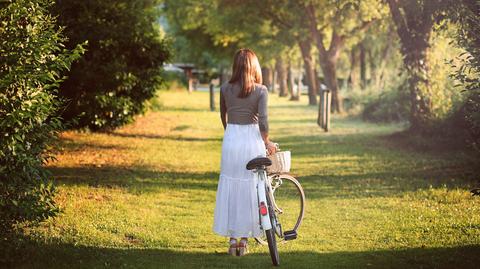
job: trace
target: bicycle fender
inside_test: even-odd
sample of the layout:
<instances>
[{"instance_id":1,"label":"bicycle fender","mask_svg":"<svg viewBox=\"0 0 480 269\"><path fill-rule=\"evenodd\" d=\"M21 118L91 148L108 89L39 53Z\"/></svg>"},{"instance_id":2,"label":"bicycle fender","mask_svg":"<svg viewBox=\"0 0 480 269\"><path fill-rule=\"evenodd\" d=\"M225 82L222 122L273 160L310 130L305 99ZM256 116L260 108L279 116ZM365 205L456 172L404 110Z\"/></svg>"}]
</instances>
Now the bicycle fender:
<instances>
[{"instance_id":1,"label":"bicycle fender","mask_svg":"<svg viewBox=\"0 0 480 269\"><path fill-rule=\"evenodd\" d=\"M266 197L265 186L266 182L263 176L259 176L257 183L258 200L259 210L260 211L260 205L262 204L267 205L267 201ZM260 223L262 228L262 230L268 230L272 228L272 225L270 221L269 214L269 210L268 205L267 208L267 214L265 215L260 214L260 212L259 212L260 219Z\"/></svg>"}]
</instances>

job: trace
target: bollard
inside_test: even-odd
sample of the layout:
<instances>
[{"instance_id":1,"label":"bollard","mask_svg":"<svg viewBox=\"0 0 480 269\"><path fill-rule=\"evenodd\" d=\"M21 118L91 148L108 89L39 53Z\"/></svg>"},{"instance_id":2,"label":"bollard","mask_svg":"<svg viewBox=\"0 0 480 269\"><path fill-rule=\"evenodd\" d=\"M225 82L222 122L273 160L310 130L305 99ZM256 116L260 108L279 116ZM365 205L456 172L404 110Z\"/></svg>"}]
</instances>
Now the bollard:
<instances>
[{"instance_id":1,"label":"bollard","mask_svg":"<svg viewBox=\"0 0 480 269\"><path fill-rule=\"evenodd\" d=\"M320 95L319 113L318 116L317 123L321 128L325 130L325 132L328 132L330 128L330 122L331 100L331 91L328 89L322 89Z\"/></svg>"},{"instance_id":2,"label":"bollard","mask_svg":"<svg viewBox=\"0 0 480 269\"><path fill-rule=\"evenodd\" d=\"M211 82L209 86L210 98L210 109L211 111L215 111L215 106L214 89L214 84L212 83Z\"/></svg>"},{"instance_id":3,"label":"bollard","mask_svg":"<svg viewBox=\"0 0 480 269\"><path fill-rule=\"evenodd\" d=\"M330 128L330 123L331 105L331 97L332 95L330 90L325 90L326 94L325 115L325 119L324 128L325 132L328 132Z\"/></svg>"}]
</instances>

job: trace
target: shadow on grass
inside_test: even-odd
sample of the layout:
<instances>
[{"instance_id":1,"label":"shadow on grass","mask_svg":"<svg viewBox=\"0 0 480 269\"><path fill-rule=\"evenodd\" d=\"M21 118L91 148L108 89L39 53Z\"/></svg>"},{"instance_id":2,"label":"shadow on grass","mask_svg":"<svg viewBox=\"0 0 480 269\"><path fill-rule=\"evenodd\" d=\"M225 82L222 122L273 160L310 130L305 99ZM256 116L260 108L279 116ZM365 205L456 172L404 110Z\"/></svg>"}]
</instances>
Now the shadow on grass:
<instances>
[{"instance_id":1,"label":"shadow on grass","mask_svg":"<svg viewBox=\"0 0 480 269\"><path fill-rule=\"evenodd\" d=\"M208 106L203 107L205 108L187 107L178 107L166 106L162 106L154 110L156 112L160 111L160 112L164 111L173 112L212 112ZM219 112L217 111L212 111L217 113Z\"/></svg>"},{"instance_id":2,"label":"shadow on grass","mask_svg":"<svg viewBox=\"0 0 480 269\"><path fill-rule=\"evenodd\" d=\"M414 191L420 188L444 186L448 188L460 187L465 189L478 185L473 181L478 179L476 170L455 154L439 156L431 152L413 152L408 148L391 145L402 141L396 141L395 136L388 135L373 128L358 133L327 135L301 135L281 137L277 140L283 148L292 151L292 164L295 172L296 159L306 167L311 164L314 168L301 170L299 179L305 189L308 199L321 199L331 197L343 197L347 198L396 196L408 191ZM49 168L53 173L57 183L69 185L85 185L95 187L121 187L136 193L155 191L159 189L193 189L216 190L219 173L215 172L198 173L175 171L154 171L150 167L134 166L130 167L114 166L81 166L79 167L53 167ZM109 135L124 137L197 141L220 141L222 138L196 138L141 134L129 134L113 132ZM73 141L68 141L71 147L80 147L84 144L77 144ZM330 166L331 171L319 170ZM84 145L93 148L98 145ZM116 148L107 144L106 148ZM325 161L331 163L319 163Z\"/></svg>"},{"instance_id":3,"label":"shadow on grass","mask_svg":"<svg viewBox=\"0 0 480 269\"><path fill-rule=\"evenodd\" d=\"M456 153L478 154L473 151L464 140L466 138L448 136L442 133L429 135L423 135L412 132L408 130L403 131L383 136L380 138L389 142L388 144L394 149L403 149L420 152L427 152L433 154L449 154Z\"/></svg>"},{"instance_id":4,"label":"shadow on grass","mask_svg":"<svg viewBox=\"0 0 480 269\"><path fill-rule=\"evenodd\" d=\"M110 133L107 133L112 136L130 138L135 138L156 139L163 139L167 140L184 141L222 141L222 137L211 138L189 137L176 136L166 135L151 134L131 133L130 133L108 132Z\"/></svg>"},{"instance_id":5,"label":"shadow on grass","mask_svg":"<svg viewBox=\"0 0 480 269\"><path fill-rule=\"evenodd\" d=\"M400 174L393 172L374 172L361 174L345 175L327 175L323 176L313 175L299 177L300 182L304 188L307 200L314 199L321 199L334 197L341 198L389 197L403 196L403 193L416 191L422 189L445 187L449 189L457 189L455 188L465 189L466 192L473 187L477 185L477 181L472 179L455 179L441 176L437 177L433 174L429 174L423 178L424 171L414 172L408 174Z\"/></svg>"},{"instance_id":6,"label":"shadow on grass","mask_svg":"<svg viewBox=\"0 0 480 269\"><path fill-rule=\"evenodd\" d=\"M82 141L78 141L71 138L65 138L65 137L60 140L62 140L61 145L63 147L62 151L70 151L91 150L127 150L131 148L129 147L116 144L112 145L106 144L97 144L89 142Z\"/></svg>"},{"instance_id":7,"label":"shadow on grass","mask_svg":"<svg viewBox=\"0 0 480 269\"><path fill-rule=\"evenodd\" d=\"M56 184L72 185L108 188L120 187L135 193L140 193L154 191L158 191L159 188L164 189L193 189L216 190L219 174L214 172L200 173L178 172L167 172L150 170L144 167L131 167L109 166L93 167L49 167L48 170L52 172Z\"/></svg>"},{"instance_id":8,"label":"shadow on grass","mask_svg":"<svg viewBox=\"0 0 480 269\"><path fill-rule=\"evenodd\" d=\"M268 268L272 267L268 253L264 250L260 253L252 253L243 257L231 257L223 253L213 253L198 251L186 251L167 249L144 249L126 248L128 249L76 246L69 244L56 243L48 244L35 242L26 239L19 249L7 251L1 254L9 253L8 259L15 262L8 268ZM353 252L349 251L333 252L293 251L282 251L280 246L281 268L288 268L440 268L477 268L480 261L480 246L464 246L460 247L420 248L385 250L374 250Z\"/></svg>"}]
</instances>

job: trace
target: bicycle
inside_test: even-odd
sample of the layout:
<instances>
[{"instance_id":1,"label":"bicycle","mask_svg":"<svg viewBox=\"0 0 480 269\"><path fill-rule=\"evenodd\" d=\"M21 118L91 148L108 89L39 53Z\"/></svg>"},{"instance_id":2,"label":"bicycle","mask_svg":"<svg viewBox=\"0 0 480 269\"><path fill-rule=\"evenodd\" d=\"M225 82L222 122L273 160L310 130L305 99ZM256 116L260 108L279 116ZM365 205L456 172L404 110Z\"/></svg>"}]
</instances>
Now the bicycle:
<instances>
[{"instance_id":1,"label":"bicycle","mask_svg":"<svg viewBox=\"0 0 480 269\"><path fill-rule=\"evenodd\" d=\"M253 159L247 164L246 168L253 171L258 176L257 187L258 203L261 229L265 234L261 237L254 238L262 245L268 245L273 265L278 266L280 262L278 252L276 235L280 240L278 241L284 243L287 241L292 240L297 238L297 231L304 217L305 197L303 189L298 181L292 176L288 174L289 167L283 171L270 172L267 175L267 167L272 166L272 160L265 157L258 157ZM291 228L283 233L283 227Z\"/></svg>"}]
</instances>

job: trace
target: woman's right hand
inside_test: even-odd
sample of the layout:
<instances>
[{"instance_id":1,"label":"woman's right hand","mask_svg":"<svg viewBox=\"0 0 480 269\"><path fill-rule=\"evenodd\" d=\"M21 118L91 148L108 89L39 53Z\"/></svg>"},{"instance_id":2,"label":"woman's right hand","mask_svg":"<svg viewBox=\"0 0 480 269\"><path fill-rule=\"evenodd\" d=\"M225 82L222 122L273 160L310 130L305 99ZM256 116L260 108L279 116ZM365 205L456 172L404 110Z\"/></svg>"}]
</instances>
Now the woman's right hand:
<instances>
[{"instance_id":1,"label":"woman's right hand","mask_svg":"<svg viewBox=\"0 0 480 269\"><path fill-rule=\"evenodd\" d=\"M268 153L268 155L270 155L274 154L277 150L276 144L270 141L269 141L265 144L266 148L266 149Z\"/></svg>"}]
</instances>

